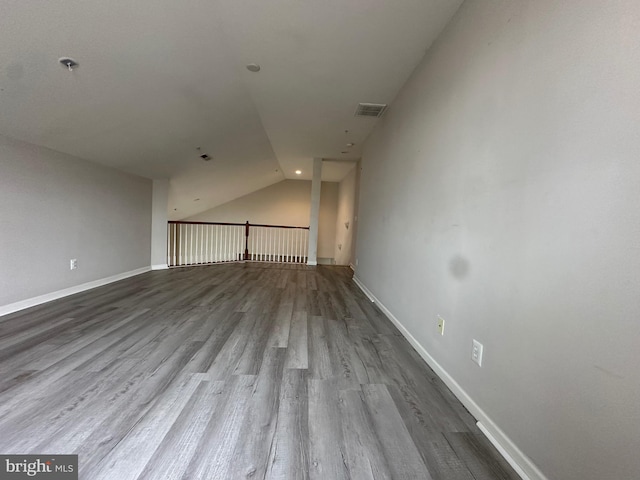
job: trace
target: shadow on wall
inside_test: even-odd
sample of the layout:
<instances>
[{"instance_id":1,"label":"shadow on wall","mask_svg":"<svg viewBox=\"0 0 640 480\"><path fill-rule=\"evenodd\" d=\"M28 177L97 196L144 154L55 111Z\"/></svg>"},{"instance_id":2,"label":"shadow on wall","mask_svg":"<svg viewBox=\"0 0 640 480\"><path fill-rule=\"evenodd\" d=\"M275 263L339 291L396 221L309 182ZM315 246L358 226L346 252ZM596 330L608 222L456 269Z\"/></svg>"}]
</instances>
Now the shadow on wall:
<instances>
[{"instance_id":1,"label":"shadow on wall","mask_svg":"<svg viewBox=\"0 0 640 480\"><path fill-rule=\"evenodd\" d=\"M465 258L460 255L455 255L449 262L449 270L453 277L459 280L464 280L468 276L470 269L470 262Z\"/></svg>"}]
</instances>

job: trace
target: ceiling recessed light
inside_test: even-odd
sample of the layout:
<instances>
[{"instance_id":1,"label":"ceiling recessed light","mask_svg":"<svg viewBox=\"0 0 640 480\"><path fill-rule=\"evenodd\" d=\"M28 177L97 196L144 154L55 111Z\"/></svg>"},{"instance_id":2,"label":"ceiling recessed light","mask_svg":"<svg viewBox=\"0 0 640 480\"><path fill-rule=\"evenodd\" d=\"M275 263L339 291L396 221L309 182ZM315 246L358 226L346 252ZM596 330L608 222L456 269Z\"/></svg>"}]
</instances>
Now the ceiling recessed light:
<instances>
[{"instance_id":1,"label":"ceiling recessed light","mask_svg":"<svg viewBox=\"0 0 640 480\"><path fill-rule=\"evenodd\" d=\"M296 169L295 174L300 175L301 175L302 171L301 170L297 170Z\"/></svg>"},{"instance_id":2,"label":"ceiling recessed light","mask_svg":"<svg viewBox=\"0 0 640 480\"><path fill-rule=\"evenodd\" d=\"M352 143L347 143L346 146L348 147L352 147L356 144Z\"/></svg>"},{"instance_id":3,"label":"ceiling recessed light","mask_svg":"<svg viewBox=\"0 0 640 480\"><path fill-rule=\"evenodd\" d=\"M348 154L349 152L347 151L343 151L340 153L344 154Z\"/></svg>"},{"instance_id":4,"label":"ceiling recessed light","mask_svg":"<svg viewBox=\"0 0 640 480\"><path fill-rule=\"evenodd\" d=\"M200 201L200 198L196 198L195 200L194 198L194 202Z\"/></svg>"},{"instance_id":5,"label":"ceiling recessed light","mask_svg":"<svg viewBox=\"0 0 640 480\"><path fill-rule=\"evenodd\" d=\"M253 63L246 65L246 68L250 71L255 73L260 71L261 69L260 65Z\"/></svg>"}]
</instances>

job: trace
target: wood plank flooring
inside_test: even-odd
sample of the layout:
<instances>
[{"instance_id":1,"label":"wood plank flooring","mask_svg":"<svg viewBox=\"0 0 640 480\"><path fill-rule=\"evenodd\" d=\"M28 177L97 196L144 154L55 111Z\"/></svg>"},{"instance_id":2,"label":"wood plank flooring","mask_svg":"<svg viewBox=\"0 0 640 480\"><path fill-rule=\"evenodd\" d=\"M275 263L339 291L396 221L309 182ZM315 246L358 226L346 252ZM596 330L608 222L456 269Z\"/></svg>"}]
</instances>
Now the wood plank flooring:
<instances>
[{"instance_id":1,"label":"wood plank flooring","mask_svg":"<svg viewBox=\"0 0 640 480\"><path fill-rule=\"evenodd\" d=\"M155 271L0 318L0 453L79 454L80 479L321 479L420 479L453 480L515 479L519 478L477 428L472 417L377 308L354 286L349 268L246 263Z\"/></svg>"}]
</instances>

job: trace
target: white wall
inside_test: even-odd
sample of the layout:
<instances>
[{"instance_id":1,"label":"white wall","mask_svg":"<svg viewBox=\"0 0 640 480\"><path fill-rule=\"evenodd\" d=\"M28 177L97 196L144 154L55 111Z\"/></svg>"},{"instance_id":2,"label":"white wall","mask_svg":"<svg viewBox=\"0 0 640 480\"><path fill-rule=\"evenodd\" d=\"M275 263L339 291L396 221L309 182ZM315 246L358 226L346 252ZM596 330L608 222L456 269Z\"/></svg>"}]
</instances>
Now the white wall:
<instances>
[{"instance_id":1,"label":"white wall","mask_svg":"<svg viewBox=\"0 0 640 480\"><path fill-rule=\"evenodd\" d=\"M97 280L149 266L150 252L151 181L50 150L0 136L0 222L2 226L0 237L0 307ZM73 258L78 260L78 270L71 271L68 263Z\"/></svg>"},{"instance_id":2,"label":"white wall","mask_svg":"<svg viewBox=\"0 0 640 480\"><path fill-rule=\"evenodd\" d=\"M310 212L311 181L301 180L285 180L183 220L190 221L243 223L248 220L252 223L299 226L309 226ZM318 259L325 263L333 259L336 239L336 216L338 200L338 182L322 182L321 193L319 223Z\"/></svg>"},{"instance_id":3,"label":"white wall","mask_svg":"<svg viewBox=\"0 0 640 480\"><path fill-rule=\"evenodd\" d=\"M167 260L168 237L167 232L168 210L169 186L169 180L165 179L154 179L152 183L152 210L151 233L151 267L154 269L168 269Z\"/></svg>"},{"instance_id":4,"label":"white wall","mask_svg":"<svg viewBox=\"0 0 640 480\"><path fill-rule=\"evenodd\" d=\"M335 252L334 257L337 265L348 265L352 263L352 243L355 226L354 220L355 214L356 177L357 168L354 164L354 167L340 183L338 187L338 203L336 219L336 229Z\"/></svg>"},{"instance_id":5,"label":"white wall","mask_svg":"<svg viewBox=\"0 0 640 480\"><path fill-rule=\"evenodd\" d=\"M365 146L361 186L357 276L473 400L550 479L585 480L640 478L640 205L640 3L636 0L530 1L476 0L466 2L400 93ZM472 338L485 344L484 364L481 368L470 361ZM436 333L436 314L446 318L445 337Z\"/></svg>"}]
</instances>

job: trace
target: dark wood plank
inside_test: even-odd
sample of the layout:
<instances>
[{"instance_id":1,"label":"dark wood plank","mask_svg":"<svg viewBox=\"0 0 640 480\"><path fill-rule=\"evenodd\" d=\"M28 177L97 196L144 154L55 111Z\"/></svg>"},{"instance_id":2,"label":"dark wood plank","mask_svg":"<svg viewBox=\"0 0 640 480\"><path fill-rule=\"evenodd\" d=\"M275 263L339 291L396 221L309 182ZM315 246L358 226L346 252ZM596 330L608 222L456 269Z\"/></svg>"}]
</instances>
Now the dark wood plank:
<instances>
[{"instance_id":1,"label":"dark wood plank","mask_svg":"<svg viewBox=\"0 0 640 480\"><path fill-rule=\"evenodd\" d=\"M268 466L265 479L282 480L294 479L305 480L309 478L309 439L307 374L305 370L299 369L289 369L284 372L281 388L276 428L270 451Z\"/></svg>"},{"instance_id":2,"label":"dark wood plank","mask_svg":"<svg viewBox=\"0 0 640 480\"><path fill-rule=\"evenodd\" d=\"M225 390L225 382L209 382L203 381L198 386L163 439L150 458L141 474L135 478L142 480L153 480L158 477L158 472L162 472L162 479L179 479L183 477L189 461L196 452L198 444L211 418L219 415L228 400L228 390ZM140 463L147 459L145 455ZM151 411L148 415L155 413Z\"/></svg>"},{"instance_id":3,"label":"dark wood plank","mask_svg":"<svg viewBox=\"0 0 640 480\"><path fill-rule=\"evenodd\" d=\"M308 355L308 325L306 312L300 312L298 311L292 314L291 326L285 363L285 368L303 369L307 370L309 366Z\"/></svg>"},{"instance_id":4,"label":"dark wood plank","mask_svg":"<svg viewBox=\"0 0 640 480\"><path fill-rule=\"evenodd\" d=\"M327 324L326 319L321 316L313 316L309 318L308 332L308 349L310 378L327 379L333 376L330 356L329 354Z\"/></svg>"},{"instance_id":5,"label":"dark wood plank","mask_svg":"<svg viewBox=\"0 0 640 480\"><path fill-rule=\"evenodd\" d=\"M449 432L444 435L454 451L472 473L475 480L505 480L513 478L513 471L509 464L501 457L495 448L482 433L460 432Z\"/></svg>"},{"instance_id":6,"label":"dark wood plank","mask_svg":"<svg viewBox=\"0 0 640 480\"><path fill-rule=\"evenodd\" d=\"M388 466L393 479L409 479L418 477L427 480L431 480L431 476L406 428L398 411L392 399L384 385L362 385L363 399L383 450L385 458L388 459Z\"/></svg>"},{"instance_id":7,"label":"dark wood plank","mask_svg":"<svg viewBox=\"0 0 640 480\"><path fill-rule=\"evenodd\" d=\"M410 435L431 475L434 480L475 480L473 476L462 460L456 454L444 436L428 417L425 420L425 415L417 404L406 400L404 396L396 386L388 384L387 388Z\"/></svg>"},{"instance_id":8,"label":"dark wood plank","mask_svg":"<svg viewBox=\"0 0 640 480\"><path fill-rule=\"evenodd\" d=\"M347 463L349 468L350 476L353 480L366 479L393 479L392 470L389 463L392 459L386 457L381 440L377 433L369 411L366 405L361 391L353 390L346 390L339 393L340 418L342 426Z\"/></svg>"},{"instance_id":9,"label":"dark wood plank","mask_svg":"<svg viewBox=\"0 0 640 480\"><path fill-rule=\"evenodd\" d=\"M340 402L339 393L333 381L329 380L310 379L308 384L309 452L309 477L313 480L322 480L329 479L342 480L350 478L350 469L348 465L340 416L338 415Z\"/></svg>"}]
</instances>

